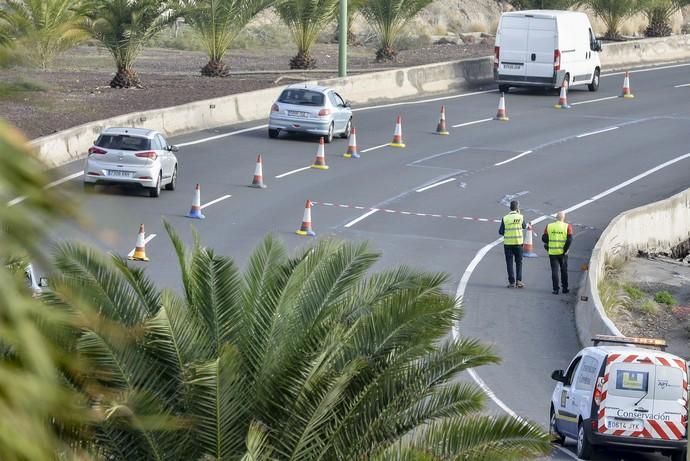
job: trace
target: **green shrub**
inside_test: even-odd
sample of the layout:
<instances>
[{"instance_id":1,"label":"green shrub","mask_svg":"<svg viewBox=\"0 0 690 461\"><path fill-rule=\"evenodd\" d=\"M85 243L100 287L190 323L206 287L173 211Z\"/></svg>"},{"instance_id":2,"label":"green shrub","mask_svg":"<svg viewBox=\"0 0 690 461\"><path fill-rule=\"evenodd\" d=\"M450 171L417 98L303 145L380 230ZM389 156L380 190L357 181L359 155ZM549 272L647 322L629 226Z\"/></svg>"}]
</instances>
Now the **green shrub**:
<instances>
[{"instance_id":1,"label":"green shrub","mask_svg":"<svg viewBox=\"0 0 690 461\"><path fill-rule=\"evenodd\" d=\"M651 299L646 299L646 300L636 305L636 309L639 311L649 315L656 314L659 309L658 303Z\"/></svg>"},{"instance_id":2,"label":"green shrub","mask_svg":"<svg viewBox=\"0 0 690 461\"><path fill-rule=\"evenodd\" d=\"M623 288L632 301L639 301L645 297L645 293L637 287L631 284L624 284Z\"/></svg>"},{"instance_id":3,"label":"green shrub","mask_svg":"<svg viewBox=\"0 0 690 461\"><path fill-rule=\"evenodd\" d=\"M664 304L670 307L677 305L678 303L674 296L669 292L665 290L655 292L654 299L658 304Z\"/></svg>"}]
</instances>

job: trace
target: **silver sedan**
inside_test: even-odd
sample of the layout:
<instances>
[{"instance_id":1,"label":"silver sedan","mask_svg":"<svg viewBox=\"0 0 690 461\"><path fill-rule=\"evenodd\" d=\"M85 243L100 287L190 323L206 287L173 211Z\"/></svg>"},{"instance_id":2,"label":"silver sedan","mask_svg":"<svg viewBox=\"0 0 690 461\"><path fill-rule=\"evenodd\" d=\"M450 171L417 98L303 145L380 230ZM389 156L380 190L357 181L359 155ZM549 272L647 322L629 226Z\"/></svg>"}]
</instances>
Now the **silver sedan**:
<instances>
[{"instance_id":1,"label":"silver sedan","mask_svg":"<svg viewBox=\"0 0 690 461\"><path fill-rule=\"evenodd\" d=\"M276 138L282 132L302 133L323 136L326 143L331 142L335 134L345 138L349 137L352 125L352 111L349 103L332 89L320 86L297 84L286 87L271 108L268 132L269 138Z\"/></svg>"}]
</instances>

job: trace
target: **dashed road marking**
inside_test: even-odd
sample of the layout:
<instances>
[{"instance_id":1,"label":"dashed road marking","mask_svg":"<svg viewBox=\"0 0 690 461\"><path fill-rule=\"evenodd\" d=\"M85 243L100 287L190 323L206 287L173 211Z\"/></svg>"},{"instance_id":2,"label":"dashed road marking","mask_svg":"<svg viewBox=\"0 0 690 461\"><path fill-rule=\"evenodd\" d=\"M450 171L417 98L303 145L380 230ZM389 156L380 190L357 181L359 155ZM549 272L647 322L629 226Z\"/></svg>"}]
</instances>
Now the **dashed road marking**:
<instances>
[{"instance_id":1,"label":"dashed road marking","mask_svg":"<svg viewBox=\"0 0 690 461\"><path fill-rule=\"evenodd\" d=\"M582 138L590 136L607 132L615 130L619 128L618 126L614 126L616 127L611 127L604 129L592 132L584 133L576 136L576 138Z\"/></svg>"},{"instance_id":2,"label":"dashed road marking","mask_svg":"<svg viewBox=\"0 0 690 461\"><path fill-rule=\"evenodd\" d=\"M690 83L686 84L675 85L674 88L690 87Z\"/></svg>"},{"instance_id":3,"label":"dashed road marking","mask_svg":"<svg viewBox=\"0 0 690 461\"><path fill-rule=\"evenodd\" d=\"M275 178L279 179L302 171L310 170L311 166L305 166L307 167L300 168L283 173L279 175L275 176Z\"/></svg>"},{"instance_id":4,"label":"dashed road marking","mask_svg":"<svg viewBox=\"0 0 690 461\"><path fill-rule=\"evenodd\" d=\"M500 166L508 163L513 161L530 154L534 151L531 150L527 150L527 151L521 153L515 156L501 162L495 163L494 166Z\"/></svg>"},{"instance_id":5,"label":"dashed road marking","mask_svg":"<svg viewBox=\"0 0 690 461\"><path fill-rule=\"evenodd\" d=\"M612 96L608 97L604 97L596 99L576 102L571 103L571 105L579 105L593 103L598 102L615 99L619 99L619 96Z\"/></svg>"},{"instance_id":6,"label":"dashed road marking","mask_svg":"<svg viewBox=\"0 0 690 461\"><path fill-rule=\"evenodd\" d=\"M425 186L416 190L419 193L442 185L456 180L456 178L450 178L445 180Z\"/></svg>"},{"instance_id":7,"label":"dashed road marking","mask_svg":"<svg viewBox=\"0 0 690 461\"><path fill-rule=\"evenodd\" d=\"M353 226L354 225L370 216L379 211L378 209L371 209L371 210L346 224L344 227L348 228Z\"/></svg>"},{"instance_id":8,"label":"dashed road marking","mask_svg":"<svg viewBox=\"0 0 690 461\"><path fill-rule=\"evenodd\" d=\"M146 244L156 237L157 234L153 233L146 236L144 240L144 244ZM136 248L130 251L127 256L131 258L134 254L136 250Z\"/></svg>"},{"instance_id":9,"label":"dashed road marking","mask_svg":"<svg viewBox=\"0 0 690 461\"><path fill-rule=\"evenodd\" d=\"M367 217L374 213L374 212L381 211L388 213L397 213L405 215L410 215L426 217L431 217L453 219L461 219L471 221L483 222L500 223L501 220L493 218L471 217L465 216L447 215L396 210L352 205L346 204L338 204L330 202L322 202L312 201L313 205L317 205L341 208L350 208L362 210L370 210L363 217ZM345 227L350 227L350 225L346 225Z\"/></svg>"},{"instance_id":10,"label":"dashed road marking","mask_svg":"<svg viewBox=\"0 0 690 461\"><path fill-rule=\"evenodd\" d=\"M364 153L379 149L388 146L388 144L383 144L381 145L380 145L368 148L360 151L362 153Z\"/></svg>"},{"instance_id":11,"label":"dashed road marking","mask_svg":"<svg viewBox=\"0 0 690 461\"><path fill-rule=\"evenodd\" d=\"M200 206L200 209L204 209L207 207L232 197L231 195L225 195L223 196L218 198Z\"/></svg>"},{"instance_id":12,"label":"dashed road marking","mask_svg":"<svg viewBox=\"0 0 690 461\"><path fill-rule=\"evenodd\" d=\"M67 182L73 179L83 176L83 171L81 171L67 176L52 182L46 185L43 189L49 189L57 186ZM7 202L7 206L11 207L20 203L27 199L24 195L11 200Z\"/></svg>"},{"instance_id":13,"label":"dashed road marking","mask_svg":"<svg viewBox=\"0 0 690 461\"><path fill-rule=\"evenodd\" d=\"M184 147L198 144L219 139L240 134L266 128L269 126L267 124L263 124L258 126L246 128L231 132L212 136L192 141L177 144L178 147Z\"/></svg>"},{"instance_id":14,"label":"dashed road marking","mask_svg":"<svg viewBox=\"0 0 690 461\"><path fill-rule=\"evenodd\" d=\"M492 118L488 118L484 119L468 122L463 123L454 125L451 126L455 128L473 125L491 121L494 119Z\"/></svg>"}]
</instances>

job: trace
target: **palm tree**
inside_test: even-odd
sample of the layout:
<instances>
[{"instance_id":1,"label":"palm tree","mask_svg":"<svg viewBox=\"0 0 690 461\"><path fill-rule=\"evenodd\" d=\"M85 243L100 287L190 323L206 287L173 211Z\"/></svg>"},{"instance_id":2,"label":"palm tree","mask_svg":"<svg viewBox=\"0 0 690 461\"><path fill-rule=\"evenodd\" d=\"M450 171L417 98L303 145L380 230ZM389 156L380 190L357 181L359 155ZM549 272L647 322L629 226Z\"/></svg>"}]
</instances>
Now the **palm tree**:
<instances>
[{"instance_id":1,"label":"palm tree","mask_svg":"<svg viewBox=\"0 0 690 461\"><path fill-rule=\"evenodd\" d=\"M641 6L643 11L649 22L648 26L645 30L645 37L659 37L670 36L672 33L672 28L670 24L671 18L675 13L685 6L690 5L690 0L642 0Z\"/></svg>"},{"instance_id":2,"label":"palm tree","mask_svg":"<svg viewBox=\"0 0 690 461\"><path fill-rule=\"evenodd\" d=\"M245 26L259 13L273 4L275 0L188 0L187 9L184 13L185 20L196 30L209 56L209 61L201 70L202 75L212 77L224 77L228 75L228 68L222 60L235 39Z\"/></svg>"},{"instance_id":3,"label":"palm tree","mask_svg":"<svg viewBox=\"0 0 690 461\"><path fill-rule=\"evenodd\" d=\"M430 4L432 0L367 0L360 10L376 33L379 44L379 48L376 53L376 61L378 62L395 60L397 55L395 48L396 42L408 22L415 16L425 7Z\"/></svg>"},{"instance_id":4,"label":"palm tree","mask_svg":"<svg viewBox=\"0 0 690 461\"><path fill-rule=\"evenodd\" d=\"M478 453L502 460L529 459L550 450L547 435L530 423L480 415L484 399L481 390L456 378L461 370L499 361L489 348L472 339L448 339L448 332L462 315L456 299L442 292L447 276L399 267L366 276L381 256L362 244L322 241L290 258L283 245L268 235L254 251L242 273L232 260L202 246L196 235L192 250L188 250L166 222L181 268L182 294L157 290L141 269L131 267L119 257L109 258L76 244L63 244L56 253L57 270L51 302L79 316L81 303L96 306L101 316L76 335L76 351L93 366L92 374L111 397L95 402L107 420L96 429L99 450L106 458L147 459L340 460L393 460L400 449L409 460L479 459ZM110 324L126 325L126 335L110 333ZM157 430L142 430L141 424L165 421Z\"/></svg>"},{"instance_id":5,"label":"palm tree","mask_svg":"<svg viewBox=\"0 0 690 461\"><path fill-rule=\"evenodd\" d=\"M84 16L83 5L81 1L69 0L5 0L4 11L0 11L0 19L7 20L4 34L0 30L0 45L2 35L11 35L16 38L19 45L26 50L25 54L29 62L43 69L47 69L57 55L73 47L88 37L81 27Z\"/></svg>"},{"instance_id":6,"label":"palm tree","mask_svg":"<svg viewBox=\"0 0 690 461\"><path fill-rule=\"evenodd\" d=\"M290 60L290 69L311 69L316 67L316 61L310 53L313 46L317 39L319 34L335 17L339 0L281 0L276 6L277 11L289 30L298 49L298 54Z\"/></svg>"},{"instance_id":7,"label":"palm tree","mask_svg":"<svg viewBox=\"0 0 690 461\"><path fill-rule=\"evenodd\" d=\"M635 14L640 11L640 7L639 0L579 0L575 1L575 6L583 6L592 10L604 23L606 27L606 31L603 38L610 39L616 39L620 38L619 30L622 22L627 18Z\"/></svg>"},{"instance_id":8,"label":"palm tree","mask_svg":"<svg viewBox=\"0 0 690 461\"><path fill-rule=\"evenodd\" d=\"M356 37L352 31L352 27L354 19L366 0L348 0L347 9L347 41L348 45L352 45L356 43ZM336 29L334 38L337 42L339 39L339 22Z\"/></svg>"},{"instance_id":9,"label":"palm tree","mask_svg":"<svg viewBox=\"0 0 690 461\"><path fill-rule=\"evenodd\" d=\"M141 87L141 80L132 66L145 44L149 40L166 27L173 23L177 16L175 0L90 0L88 18L85 24L85 29L109 51L113 57L117 68L116 74L110 83L111 88L120 88Z\"/></svg>"}]
</instances>

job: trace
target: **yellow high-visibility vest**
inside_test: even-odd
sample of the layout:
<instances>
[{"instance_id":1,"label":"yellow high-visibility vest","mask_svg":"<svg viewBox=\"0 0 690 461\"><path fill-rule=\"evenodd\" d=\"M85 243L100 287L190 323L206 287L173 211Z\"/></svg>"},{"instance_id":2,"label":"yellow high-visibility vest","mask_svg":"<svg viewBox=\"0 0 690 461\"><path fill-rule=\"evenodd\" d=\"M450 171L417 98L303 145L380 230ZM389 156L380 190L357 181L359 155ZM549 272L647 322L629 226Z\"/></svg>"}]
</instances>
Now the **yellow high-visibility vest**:
<instances>
[{"instance_id":1,"label":"yellow high-visibility vest","mask_svg":"<svg viewBox=\"0 0 690 461\"><path fill-rule=\"evenodd\" d=\"M560 255L564 254L564 247L567 239L568 223L558 221L547 224L548 246L548 255Z\"/></svg>"},{"instance_id":2,"label":"yellow high-visibility vest","mask_svg":"<svg viewBox=\"0 0 690 461\"><path fill-rule=\"evenodd\" d=\"M504 231L504 245L523 245L523 224L524 220L523 216L516 211L512 211L503 217Z\"/></svg>"}]
</instances>

